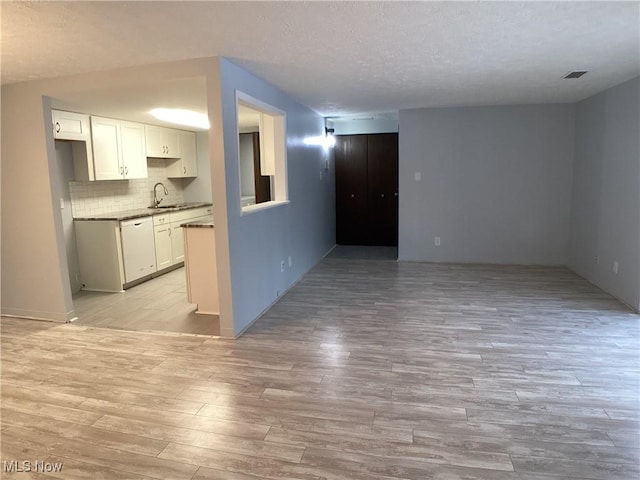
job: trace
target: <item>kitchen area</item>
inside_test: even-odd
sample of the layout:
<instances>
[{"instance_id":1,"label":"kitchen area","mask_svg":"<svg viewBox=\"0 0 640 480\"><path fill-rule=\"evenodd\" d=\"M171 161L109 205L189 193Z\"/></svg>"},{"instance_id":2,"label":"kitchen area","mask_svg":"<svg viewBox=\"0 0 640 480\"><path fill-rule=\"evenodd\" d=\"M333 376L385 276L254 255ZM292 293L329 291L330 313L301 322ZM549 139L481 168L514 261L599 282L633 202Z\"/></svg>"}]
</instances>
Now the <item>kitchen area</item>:
<instances>
[{"instance_id":1,"label":"kitchen area","mask_svg":"<svg viewBox=\"0 0 640 480\"><path fill-rule=\"evenodd\" d=\"M111 111L108 118L97 104L71 110L52 109L52 125L56 155L55 174L59 193L70 283L77 326L190 334L219 335L215 244L207 129L204 125L166 126L171 120L150 123L148 119ZM208 235L205 244L201 240L203 234Z\"/></svg>"}]
</instances>

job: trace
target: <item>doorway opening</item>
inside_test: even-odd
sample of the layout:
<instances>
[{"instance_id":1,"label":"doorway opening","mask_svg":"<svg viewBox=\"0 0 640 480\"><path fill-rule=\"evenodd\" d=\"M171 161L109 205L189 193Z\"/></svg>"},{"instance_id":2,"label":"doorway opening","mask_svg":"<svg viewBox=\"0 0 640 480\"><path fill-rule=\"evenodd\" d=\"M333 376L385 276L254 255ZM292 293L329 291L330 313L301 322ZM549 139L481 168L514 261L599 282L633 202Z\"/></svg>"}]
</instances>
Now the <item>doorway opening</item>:
<instances>
[{"instance_id":1,"label":"doorway opening","mask_svg":"<svg viewBox=\"0 0 640 480\"><path fill-rule=\"evenodd\" d=\"M80 143L95 146L97 137L92 129L80 139L54 134L55 150L55 165L51 172L52 189L59 197L71 297L76 325L116 329L210 335L219 335L219 316L195 312L199 306L188 301L182 224L196 220L195 214L209 217L212 213L211 170L209 154L209 134L205 127L183 126L161 121L151 117L150 110L160 105L176 102L194 111L208 112L205 77L189 77L171 80L145 81L109 88L67 93L51 100L51 106L55 111L74 112L78 117L112 119L115 125L139 126L139 149L134 157L145 167L143 175L104 180L79 175L79 166L95 166L96 155L76 156L75 149ZM89 256L92 260L104 258L104 268L80 268L87 251L80 255L80 242L76 234L78 222L108 223L112 219L124 220L119 230L110 232L118 239L109 245L124 254L122 229L129 218L143 218L151 231L145 231L144 253L150 255L145 267L152 269L130 280L124 276L117 287L102 288L93 283L93 277L104 278L115 268L124 268L124 272L136 262L119 254L120 261L111 262L115 257L98 248L92 249ZM132 142L125 143L123 130L114 127L116 142L102 148L115 158L133 160ZM147 134L147 130L152 133L159 131L163 147L154 149L156 136ZM127 237L129 252L138 257L131 238ZM162 208L153 210L149 207L159 204L156 194L162 202ZM98 242L83 243L95 246Z\"/></svg>"},{"instance_id":2,"label":"doorway opening","mask_svg":"<svg viewBox=\"0 0 640 480\"><path fill-rule=\"evenodd\" d=\"M337 135L335 149L336 195L336 242L338 246L334 255L343 255L367 258L397 256L398 236L398 133L393 133L374 134Z\"/></svg>"},{"instance_id":3,"label":"doorway opening","mask_svg":"<svg viewBox=\"0 0 640 480\"><path fill-rule=\"evenodd\" d=\"M251 97L236 90L236 100L238 139L240 186L240 201L242 214L253 212L269 206L288 201L286 145L286 117L284 112Z\"/></svg>"}]
</instances>

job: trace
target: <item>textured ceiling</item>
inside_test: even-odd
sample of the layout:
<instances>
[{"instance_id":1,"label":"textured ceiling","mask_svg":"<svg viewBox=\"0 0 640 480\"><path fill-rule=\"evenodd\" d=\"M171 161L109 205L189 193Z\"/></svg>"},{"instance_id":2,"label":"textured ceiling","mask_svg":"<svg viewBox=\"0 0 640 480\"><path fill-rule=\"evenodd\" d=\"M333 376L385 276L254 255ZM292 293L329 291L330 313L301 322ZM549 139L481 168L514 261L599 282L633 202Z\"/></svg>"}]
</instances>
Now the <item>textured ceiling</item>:
<instances>
[{"instance_id":1,"label":"textured ceiling","mask_svg":"<svg viewBox=\"0 0 640 480\"><path fill-rule=\"evenodd\" d=\"M3 83L177 60L222 55L277 86L325 116L363 114L418 107L563 102L575 102L640 74L640 11L638 2L154 2L1 2L2 29L1 63ZM562 80L563 75L573 70L589 70L580 80Z\"/></svg>"}]
</instances>

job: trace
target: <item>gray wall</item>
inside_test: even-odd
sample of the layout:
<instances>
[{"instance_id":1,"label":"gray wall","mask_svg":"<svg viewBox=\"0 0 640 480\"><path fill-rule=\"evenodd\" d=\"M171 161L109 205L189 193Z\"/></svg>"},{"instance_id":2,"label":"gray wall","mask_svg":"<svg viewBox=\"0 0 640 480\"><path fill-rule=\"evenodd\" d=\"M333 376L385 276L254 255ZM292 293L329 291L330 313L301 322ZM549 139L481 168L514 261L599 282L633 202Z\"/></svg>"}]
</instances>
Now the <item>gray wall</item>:
<instances>
[{"instance_id":1,"label":"gray wall","mask_svg":"<svg viewBox=\"0 0 640 480\"><path fill-rule=\"evenodd\" d=\"M287 289L326 254L335 245L335 191L332 165L329 173L320 177L320 172L324 167L328 154L322 147L305 145L305 137L324 135L324 119L308 108L298 103L281 91L247 72L225 59L219 59L220 86L220 108L223 121L224 172L226 191L226 225L228 239L234 335L240 333L249 325ZM240 198L238 136L235 94L237 90L286 112L288 181L289 203L249 214L241 215ZM284 259L287 266L283 274L280 270L280 261ZM292 256L292 266L288 267L288 256ZM226 312L221 304L221 314Z\"/></svg>"},{"instance_id":2,"label":"gray wall","mask_svg":"<svg viewBox=\"0 0 640 480\"><path fill-rule=\"evenodd\" d=\"M578 103L576 107L576 121L575 152L569 266L579 274L636 309L640 307L640 142L639 106L640 78L636 78ZM618 274L613 273L613 261L619 264Z\"/></svg>"},{"instance_id":3,"label":"gray wall","mask_svg":"<svg viewBox=\"0 0 640 480\"><path fill-rule=\"evenodd\" d=\"M399 259L412 261L467 262L566 265L569 234L574 127L574 105L539 105L405 110L400 112L399 155ZM441 237L441 246L435 246L435 236ZM421 172L421 181L415 181L415 172Z\"/></svg>"},{"instance_id":4,"label":"gray wall","mask_svg":"<svg viewBox=\"0 0 640 480\"><path fill-rule=\"evenodd\" d=\"M58 204L61 208L61 216L63 227L70 286L72 293L76 293L81 289L80 270L77 250L71 198L68 183L75 180L73 159L71 147L71 142L55 141L56 160L57 164L56 179L58 183L58 191L60 195L60 201Z\"/></svg>"},{"instance_id":5,"label":"gray wall","mask_svg":"<svg viewBox=\"0 0 640 480\"><path fill-rule=\"evenodd\" d=\"M389 115L384 118L360 119L342 119L338 118L327 120L326 123L328 127L334 128L334 135L376 134L377 133L398 133L398 117L393 115Z\"/></svg>"}]
</instances>

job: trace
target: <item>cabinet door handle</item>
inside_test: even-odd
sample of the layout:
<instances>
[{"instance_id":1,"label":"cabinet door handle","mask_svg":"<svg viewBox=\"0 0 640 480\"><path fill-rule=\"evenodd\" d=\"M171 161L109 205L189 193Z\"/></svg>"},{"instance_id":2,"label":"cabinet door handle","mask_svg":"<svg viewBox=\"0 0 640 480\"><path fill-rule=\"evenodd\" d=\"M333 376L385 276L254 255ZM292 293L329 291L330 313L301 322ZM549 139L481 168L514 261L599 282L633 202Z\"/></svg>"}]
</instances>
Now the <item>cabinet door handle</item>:
<instances>
[{"instance_id":1,"label":"cabinet door handle","mask_svg":"<svg viewBox=\"0 0 640 480\"><path fill-rule=\"evenodd\" d=\"M171 230L171 228L169 228L168 231L168 236L170 237L172 235Z\"/></svg>"},{"instance_id":2,"label":"cabinet door handle","mask_svg":"<svg viewBox=\"0 0 640 480\"><path fill-rule=\"evenodd\" d=\"M124 167L120 166L120 175L124 175L123 168Z\"/></svg>"},{"instance_id":3,"label":"cabinet door handle","mask_svg":"<svg viewBox=\"0 0 640 480\"><path fill-rule=\"evenodd\" d=\"M383 194L381 194L381 198L384 198L385 195Z\"/></svg>"},{"instance_id":4,"label":"cabinet door handle","mask_svg":"<svg viewBox=\"0 0 640 480\"><path fill-rule=\"evenodd\" d=\"M183 166L183 173L186 174L186 167Z\"/></svg>"},{"instance_id":5,"label":"cabinet door handle","mask_svg":"<svg viewBox=\"0 0 640 480\"><path fill-rule=\"evenodd\" d=\"M351 194L351 198L355 198L355 195L353 194Z\"/></svg>"},{"instance_id":6,"label":"cabinet door handle","mask_svg":"<svg viewBox=\"0 0 640 480\"><path fill-rule=\"evenodd\" d=\"M61 127L58 121L57 123L56 121L55 125L55 129L56 133L59 133L61 131Z\"/></svg>"},{"instance_id":7,"label":"cabinet door handle","mask_svg":"<svg viewBox=\"0 0 640 480\"><path fill-rule=\"evenodd\" d=\"M128 175L128 166L125 166L125 175Z\"/></svg>"}]
</instances>

